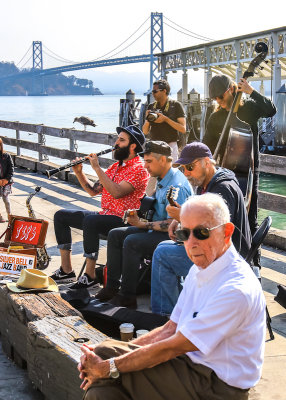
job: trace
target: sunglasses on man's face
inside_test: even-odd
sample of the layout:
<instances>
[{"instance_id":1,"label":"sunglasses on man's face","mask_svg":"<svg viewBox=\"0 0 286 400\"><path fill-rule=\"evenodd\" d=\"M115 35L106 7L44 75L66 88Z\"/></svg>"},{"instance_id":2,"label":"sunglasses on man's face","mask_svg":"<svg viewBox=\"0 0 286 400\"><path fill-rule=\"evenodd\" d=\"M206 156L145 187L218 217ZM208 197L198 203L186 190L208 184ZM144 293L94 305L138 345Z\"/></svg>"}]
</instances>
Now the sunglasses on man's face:
<instances>
[{"instance_id":1,"label":"sunglasses on man's face","mask_svg":"<svg viewBox=\"0 0 286 400\"><path fill-rule=\"evenodd\" d=\"M186 228L180 229L175 232L175 235L178 241L187 241L189 238L192 232L193 232L194 237L199 240L205 240L209 238L210 236L210 231L211 231L226 224L221 224L212 228L200 227L192 229Z\"/></svg>"},{"instance_id":2,"label":"sunglasses on man's face","mask_svg":"<svg viewBox=\"0 0 286 400\"><path fill-rule=\"evenodd\" d=\"M181 170L183 173L185 168L186 170L191 172L195 167L195 164L200 160L196 160L190 164L185 165L181 165L180 170L181 168Z\"/></svg>"},{"instance_id":3,"label":"sunglasses on man's face","mask_svg":"<svg viewBox=\"0 0 286 400\"><path fill-rule=\"evenodd\" d=\"M153 89L152 92L154 94L160 91L163 91L165 89Z\"/></svg>"}]
</instances>

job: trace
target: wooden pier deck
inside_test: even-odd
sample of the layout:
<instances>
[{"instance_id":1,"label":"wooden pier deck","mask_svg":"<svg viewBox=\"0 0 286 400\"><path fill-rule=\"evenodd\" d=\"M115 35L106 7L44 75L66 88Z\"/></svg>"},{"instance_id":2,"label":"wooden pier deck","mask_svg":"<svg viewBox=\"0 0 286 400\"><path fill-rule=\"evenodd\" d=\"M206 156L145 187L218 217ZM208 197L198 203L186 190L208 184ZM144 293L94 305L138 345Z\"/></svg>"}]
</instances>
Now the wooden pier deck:
<instances>
[{"instance_id":1,"label":"wooden pier deck","mask_svg":"<svg viewBox=\"0 0 286 400\"><path fill-rule=\"evenodd\" d=\"M265 359L262 378L257 386L251 390L250 400L285 400L286 386L285 372L286 354L286 310L274 301L274 297L277 292L277 283L286 285L286 252L263 246L262 255L262 265L263 287L272 321L272 326L276 340L270 341L267 332ZM42 218L49 221L49 227L46 241L48 252L52 259L48 268L45 272L49 274L59 267L60 263L59 253L56 247L56 242L53 227L53 215L59 208L79 208L93 210L98 210L100 205L99 199L91 198L78 186L55 179L48 180L45 176L17 168L15 175L15 182L11 197L12 213L17 215L28 216L28 211L25 204L27 195L32 192L35 186L42 186L41 192L32 199L31 203L37 218ZM43 399L42 395L34 390L23 370L19 370L0 352L0 398L15 400L20 399ZM73 229L73 265L77 274L83 264L82 249L82 236L80 231ZM105 262L106 248L104 243L100 251L99 262ZM140 302L138 308L143 310L147 303ZM7 224L0 224L0 235L4 230ZM3 213L4 206L2 202L0 209ZM22 383L15 385L15 380Z\"/></svg>"}]
</instances>

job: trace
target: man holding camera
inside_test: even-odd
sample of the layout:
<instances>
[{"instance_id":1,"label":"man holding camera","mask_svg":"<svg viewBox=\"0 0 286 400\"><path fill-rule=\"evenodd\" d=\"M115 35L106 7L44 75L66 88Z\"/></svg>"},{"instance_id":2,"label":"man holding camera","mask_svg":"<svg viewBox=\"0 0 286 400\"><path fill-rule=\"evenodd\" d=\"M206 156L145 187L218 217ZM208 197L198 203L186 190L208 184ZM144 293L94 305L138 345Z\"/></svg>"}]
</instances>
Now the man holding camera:
<instances>
[{"instance_id":1,"label":"man holding camera","mask_svg":"<svg viewBox=\"0 0 286 400\"><path fill-rule=\"evenodd\" d=\"M172 154L173 160L178 160L178 147L177 143L178 139L178 132L185 134L186 132L186 122L185 113L182 104L176 100L169 99L170 87L169 83L165 80L159 80L153 83L153 88L152 92L155 102L149 105L146 114L146 120L142 128L143 133L146 135L150 134L150 139L157 141L166 141L172 149Z\"/></svg>"}]
</instances>

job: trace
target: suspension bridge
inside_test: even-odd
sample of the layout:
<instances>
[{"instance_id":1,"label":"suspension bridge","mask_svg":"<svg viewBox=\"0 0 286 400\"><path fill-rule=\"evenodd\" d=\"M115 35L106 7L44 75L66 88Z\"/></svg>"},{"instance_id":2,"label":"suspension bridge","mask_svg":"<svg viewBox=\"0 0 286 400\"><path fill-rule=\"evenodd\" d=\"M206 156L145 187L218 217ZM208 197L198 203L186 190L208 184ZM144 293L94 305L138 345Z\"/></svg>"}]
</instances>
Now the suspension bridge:
<instances>
[{"instance_id":1,"label":"suspension bridge","mask_svg":"<svg viewBox=\"0 0 286 400\"><path fill-rule=\"evenodd\" d=\"M56 74L85 69L104 67L126 64L137 63L150 63L150 89L152 86L152 82L162 77L162 73L159 67L158 58L155 54L164 52L164 38L163 25L189 37L201 41L209 41L211 39L191 31L182 27L175 22L166 17L163 17L163 13L152 12L150 16L125 40L119 45L107 53L90 61L80 62L76 62L63 58L49 49L40 41L34 41L16 66L19 66L23 60L22 68L19 73L7 76L0 77L0 82L8 79L13 80L23 77L39 78L43 78L48 75ZM146 54L115 57L128 49L140 39L146 36L150 31L150 52ZM51 58L56 62L65 63L66 65L59 66L51 68L44 68L44 55ZM32 69L24 69L25 66L32 61ZM149 21L150 25L144 30ZM142 33L139 31L144 29Z\"/></svg>"},{"instance_id":2,"label":"suspension bridge","mask_svg":"<svg viewBox=\"0 0 286 400\"><path fill-rule=\"evenodd\" d=\"M286 26L269 30L216 41L213 39L191 31L185 28L158 12L152 12L150 16L126 39L113 49L99 57L85 62L76 62L62 57L48 48L40 41L34 41L18 63L19 72L12 75L0 77L0 84L7 80L14 81L22 77L30 77L34 80L41 79L42 93L44 92L44 77L49 75L69 72L78 70L136 63L150 63L149 90L151 90L153 82L162 77L167 78L168 73L182 71L182 100L184 104L188 99L188 77L187 72L190 68L195 71L202 69L205 75L204 84L204 97L208 98L208 85L213 73L221 72L226 74L236 81L243 75L243 71L248 68L250 62L255 56L255 45L260 41L265 42L269 47L268 59L269 63L264 65L251 80L261 80L260 91L264 93L264 80L271 80L271 91L273 95L274 102L276 102L276 93L281 86L281 80L286 78ZM198 44L165 52L164 30L172 30L172 36L183 35L190 41L195 39ZM150 32L150 51L145 54L133 55L125 55L130 50L138 47L139 40L143 40L146 45L146 36ZM44 69L44 56L64 65ZM26 65L32 61L32 67L27 69Z\"/></svg>"}]
</instances>

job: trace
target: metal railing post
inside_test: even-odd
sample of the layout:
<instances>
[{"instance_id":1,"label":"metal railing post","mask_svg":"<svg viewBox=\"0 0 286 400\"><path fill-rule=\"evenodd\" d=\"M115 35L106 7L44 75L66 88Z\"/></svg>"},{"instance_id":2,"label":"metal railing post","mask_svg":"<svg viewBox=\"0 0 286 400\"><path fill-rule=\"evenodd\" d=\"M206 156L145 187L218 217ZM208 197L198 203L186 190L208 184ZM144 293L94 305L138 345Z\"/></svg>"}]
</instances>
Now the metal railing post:
<instances>
[{"instance_id":1,"label":"metal railing post","mask_svg":"<svg viewBox=\"0 0 286 400\"><path fill-rule=\"evenodd\" d=\"M20 131L18 130L16 130L16 134L17 144L16 149L17 147L17 156L20 156L21 154L21 149L20 145L18 141L20 140Z\"/></svg>"}]
</instances>

